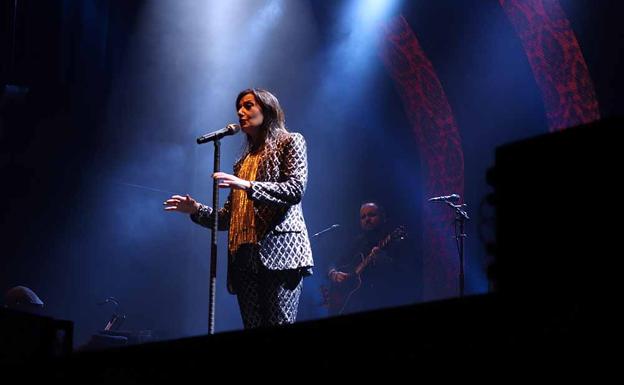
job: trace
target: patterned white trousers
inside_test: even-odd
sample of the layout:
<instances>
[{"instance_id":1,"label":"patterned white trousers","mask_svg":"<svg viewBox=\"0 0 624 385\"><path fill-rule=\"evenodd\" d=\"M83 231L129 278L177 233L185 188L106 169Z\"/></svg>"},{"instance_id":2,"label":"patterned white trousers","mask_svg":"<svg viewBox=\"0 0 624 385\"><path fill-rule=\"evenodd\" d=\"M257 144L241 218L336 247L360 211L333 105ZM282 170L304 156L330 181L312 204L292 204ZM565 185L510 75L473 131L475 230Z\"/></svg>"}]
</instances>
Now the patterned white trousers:
<instances>
[{"instance_id":1,"label":"patterned white trousers","mask_svg":"<svg viewBox=\"0 0 624 385\"><path fill-rule=\"evenodd\" d=\"M245 329L293 323L296 321L299 299L302 289L302 274L300 270L270 270L263 266L257 254L251 251L245 252L241 248L236 256L235 262L232 266L238 302Z\"/></svg>"}]
</instances>

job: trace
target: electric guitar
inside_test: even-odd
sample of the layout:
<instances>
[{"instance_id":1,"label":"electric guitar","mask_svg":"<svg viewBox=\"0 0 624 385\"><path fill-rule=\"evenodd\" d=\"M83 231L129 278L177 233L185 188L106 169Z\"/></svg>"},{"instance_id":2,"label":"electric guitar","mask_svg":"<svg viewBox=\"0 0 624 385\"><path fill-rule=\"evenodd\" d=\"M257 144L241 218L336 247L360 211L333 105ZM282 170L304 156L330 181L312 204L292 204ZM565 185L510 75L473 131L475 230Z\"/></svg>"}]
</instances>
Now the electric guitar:
<instances>
[{"instance_id":1,"label":"electric guitar","mask_svg":"<svg viewBox=\"0 0 624 385\"><path fill-rule=\"evenodd\" d=\"M324 302L329 310L329 314L343 314L350 301L361 287L363 282L363 274L370 265L374 263L380 251L386 248L395 241L404 239L407 235L404 226L400 226L385 237L366 255L362 253L357 255L354 259L353 263L337 268L337 270L348 273L349 277L344 281L337 283L332 281L329 289L323 287L321 288L324 298ZM392 277L387 278L392 280Z\"/></svg>"}]
</instances>

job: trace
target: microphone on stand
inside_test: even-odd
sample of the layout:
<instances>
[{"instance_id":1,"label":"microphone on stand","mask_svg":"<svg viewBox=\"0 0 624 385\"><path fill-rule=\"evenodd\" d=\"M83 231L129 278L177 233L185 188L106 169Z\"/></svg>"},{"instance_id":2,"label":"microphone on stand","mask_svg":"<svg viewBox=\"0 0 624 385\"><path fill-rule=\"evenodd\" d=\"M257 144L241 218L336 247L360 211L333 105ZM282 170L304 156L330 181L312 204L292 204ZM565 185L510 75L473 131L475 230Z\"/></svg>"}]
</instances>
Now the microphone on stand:
<instances>
[{"instance_id":1,"label":"microphone on stand","mask_svg":"<svg viewBox=\"0 0 624 385\"><path fill-rule=\"evenodd\" d=\"M435 197L433 197L427 200L430 202L458 201L460 199L460 195L456 194L452 194L448 195Z\"/></svg>"},{"instance_id":2,"label":"microphone on stand","mask_svg":"<svg viewBox=\"0 0 624 385\"><path fill-rule=\"evenodd\" d=\"M225 128L203 135L197 138L197 144L202 144L213 141L219 140L223 137L236 134L240 131L240 126L237 124L228 124Z\"/></svg>"},{"instance_id":3,"label":"microphone on stand","mask_svg":"<svg viewBox=\"0 0 624 385\"><path fill-rule=\"evenodd\" d=\"M311 238L313 238L324 233L332 230L341 226L338 224L333 224L333 225L323 230L312 235Z\"/></svg>"}]
</instances>

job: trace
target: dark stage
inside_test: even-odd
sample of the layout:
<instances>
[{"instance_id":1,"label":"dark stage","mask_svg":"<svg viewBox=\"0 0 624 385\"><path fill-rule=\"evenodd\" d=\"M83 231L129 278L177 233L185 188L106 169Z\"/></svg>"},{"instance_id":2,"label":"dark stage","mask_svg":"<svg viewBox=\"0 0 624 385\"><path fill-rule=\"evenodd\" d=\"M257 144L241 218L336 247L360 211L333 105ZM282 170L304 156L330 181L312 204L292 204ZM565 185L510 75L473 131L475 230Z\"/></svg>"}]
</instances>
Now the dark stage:
<instances>
[{"instance_id":1,"label":"dark stage","mask_svg":"<svg viewBox=\"0 0 624 385\"><path fill-rule=\"evenodd\" d=\"M0 288L6 308L16 307L9 289L24 286L37 296L25 314L10 308L2 310L2 362L22 369L41 364L51 371L44 374L72 382L176 380L207 369L226 372L243 366L259 372L279 361L287 371L300 365L304 373L340 372L361 363L361 355L376 356L374 369L410 373L416 362L487 358L501 362L507 354L525 350L546 359L549 354L583 358L611 339L620 233L619 183L624 107L623 89L624 5L619 1L532 0L406 1L238 0L226 1L1 0L0 5L0 199L4 203L0 223ZM217 237L214 336L208 333L212 233L182 215L165 213L162 202L174 194L189 194L208 205L212 200L213 145L197 145L196 138L239 120L235 96L248 87L268 88L280 98L289 131L302 134L307 144L307 186L301 202L314 261L313 274L304 278L297 323L280 329L244 330L237 300L226 288L228 235L221 231ZM325 300L330 268L360 230L360 206L367 202L381 202L389 226L407 228L400 261L401 280L388 277L388 292L401 294L369 313L331 317ZM221 170L230 174L244 148L244 134L222 137ZM431 198L448 196L468 216L461 229L451 202ZM346 351L331 349L338 338ZM228 191L221 191L219 205L223 205Z\"/></svg>"}]
</instances>

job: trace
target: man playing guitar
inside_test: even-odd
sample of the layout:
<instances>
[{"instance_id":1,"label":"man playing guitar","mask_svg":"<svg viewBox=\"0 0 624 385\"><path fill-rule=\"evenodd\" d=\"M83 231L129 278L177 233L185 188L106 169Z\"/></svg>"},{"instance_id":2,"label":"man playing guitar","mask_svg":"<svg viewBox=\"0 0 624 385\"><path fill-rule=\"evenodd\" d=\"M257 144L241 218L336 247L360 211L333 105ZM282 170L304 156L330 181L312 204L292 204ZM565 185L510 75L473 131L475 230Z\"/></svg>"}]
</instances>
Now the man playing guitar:
<instances>
[{"instance_id":1,"label":"man playing guitar","mask_svg":"<svg viewBox=\"0 0 624 385\"><path fill-rule=\"evenodd\" d=\"M379 204L373 202L363 203L360 209L360 223L361 233L357 238L354 246L351 252L346 254L329 270L328 275L330 286L326 299L330 315L336 315L381 308L396 305L397 291L402 289L399 277L404 275L398 270L398 265L395 261L397 252L397 241L402 240L406 235L403 227L398 227L392 231L388 231L385 212Z\"/></svg>"}]
</instances>

